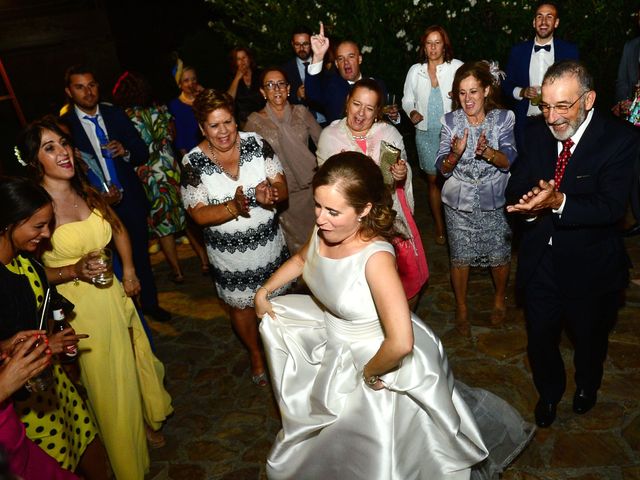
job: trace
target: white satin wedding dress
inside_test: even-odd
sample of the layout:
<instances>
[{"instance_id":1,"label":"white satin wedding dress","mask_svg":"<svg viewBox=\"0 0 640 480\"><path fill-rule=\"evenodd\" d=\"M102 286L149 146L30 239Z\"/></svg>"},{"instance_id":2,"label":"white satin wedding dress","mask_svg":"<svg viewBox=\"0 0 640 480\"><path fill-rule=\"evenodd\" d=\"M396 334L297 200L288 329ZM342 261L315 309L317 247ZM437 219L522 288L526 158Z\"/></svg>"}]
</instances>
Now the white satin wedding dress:
<instances>
[{"instance_id":1,"label":"white satin wedding dress","mask_svg":"<svg viewBox=\"0 0 640 480\"><path fill-rule=\"evenodd\" d=\"M415 342L413 352L403 359L400 367L382 377L387 388L377 391L367 388L362 379L363 367L379 348L384 335L365 277L365 265L370 256L380 251L393 252L393 247L385 242L375 242L353 255L339 260L322 257L319 253L317 231L314 231L302 276L315 296L287 295L272 299L276 320L264 315L260 328L269 365L274 392L281 412L282 426L267 460L267 476L273 480L412 480L458 480L473 478L494 478L528 442L534 430L505 402L485 390L473 389L454 381L442 343L418 317L412 316ZM486 434L483 427L486 423L490 430Z\"/></svg>"}]
</instances>

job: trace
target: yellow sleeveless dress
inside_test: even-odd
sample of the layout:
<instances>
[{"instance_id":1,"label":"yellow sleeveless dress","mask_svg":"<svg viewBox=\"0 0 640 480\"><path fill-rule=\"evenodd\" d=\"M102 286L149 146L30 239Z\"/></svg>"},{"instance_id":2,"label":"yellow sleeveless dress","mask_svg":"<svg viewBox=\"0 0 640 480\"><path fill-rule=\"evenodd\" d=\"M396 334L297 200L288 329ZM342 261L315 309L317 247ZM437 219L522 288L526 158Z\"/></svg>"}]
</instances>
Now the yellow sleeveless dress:
<instances>
[{"instance_id":1,"label":"yellow sleeveless dress","mask_svg":"<svg viewBox=\"0 0 640 480\"><path fill-rule=\"evenodd\" d=\"M58 291L75 305L74 315L69 320L76 333L87 333L90 337L79 342L81 381L87 391L90 406L94 414L116 478L120 480L142 479L150 463L144 427L145 422L156 430L172 411L171 398L163 386L164 366L153 354L132 300L126 296L122 285L115 277L111 286L102 288L81 281L76 284L72 281L57 285ZM51 238L52 249L42 256L45 266L58 267L75 263L88 252L105 246L110 242L112 233L111 226L95 209L86 220L65 224L56 228Z\"/></svg>"}]
</instances>

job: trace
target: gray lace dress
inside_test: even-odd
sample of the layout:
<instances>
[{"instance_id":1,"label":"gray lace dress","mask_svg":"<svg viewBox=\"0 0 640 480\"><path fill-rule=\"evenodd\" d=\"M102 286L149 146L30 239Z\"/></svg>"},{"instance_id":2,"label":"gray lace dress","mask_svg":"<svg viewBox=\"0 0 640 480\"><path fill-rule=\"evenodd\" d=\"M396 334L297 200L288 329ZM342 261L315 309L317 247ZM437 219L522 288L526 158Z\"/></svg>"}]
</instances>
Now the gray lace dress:
<instances>
[{"instance_id":1,"label":"gray lace dress","mask_svg":"<svg viewBox=\"0 0 640 480\"><path fill-rule=\"evenodd\" d=\"M442 163L451 150L451 141L454 136L462 138L465 128L469 130L467 147L453 171L443 174L446 179L442 191L442 199L444 206L452 267L493 267L507 264L510 260L511 252L511 232L504 213L505 197L504 193L510 174L508 169L501 169L475 156L475 147L483 130L490 147L500 151L506 155L511 166L517 155L513 130L515 119L513 112L508 110L496 109L489 111L480 125L470 125L464 112L459 109L443 116L439 151L436 162L437 167L442 173Z\"/></svg>"}]
</instances>

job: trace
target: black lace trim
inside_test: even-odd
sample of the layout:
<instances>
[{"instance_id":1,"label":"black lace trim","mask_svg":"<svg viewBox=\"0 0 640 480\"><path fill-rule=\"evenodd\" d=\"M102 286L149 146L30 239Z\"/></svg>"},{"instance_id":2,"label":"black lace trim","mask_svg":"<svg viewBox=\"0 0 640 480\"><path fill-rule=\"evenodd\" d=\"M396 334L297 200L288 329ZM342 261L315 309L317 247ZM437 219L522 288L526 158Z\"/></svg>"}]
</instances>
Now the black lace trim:
<instances>
[{"instance_id":1,"label":"black lace trim","mask_svg":"<svg viewBox=\"0 0 640 480\"><path fill-rule=\"evenodd\" d=\"M250 269L243 271L222 271L213 266L213 274L214 280L218 286L224 290L230 291L234 291L238 290L242 292L249 290L253 292L269 278L289 257L289 253L285 244L279 255L274 261L256 269Z\"/></svg>"},{"instance_id":2,"label":"black lace trim","mask_svg":"<svg viewBox=\"0 0 640 480\"><path fill-rule=\"evenodd\" d=\"M223 170L206 155L200 150L188 154L188 161L183 165L181 177L181 183L183 187L189 185L196 188L200 186L202 175L224 174ZM258 143L256 137L250 136L240 140L240 155L239 164L240 168L244 163L249 163L255 158L273 158L275 154L272 147L265 140L262 147ZM249 196L249 192L244 192Z\"/></svg>"},{"instance_id":3,"label":"black lace trim","mask_svg":"<svg viewBox=\"0 0 640 480\"><path fill-rule=\"evenodd\" d=\"M209 229L204 229L204 237L206 244L219 251L233 253L237 251L244 253L249 250L253 251L261 246L265 246L275 238L278 232L278 220L274 215L266 224L261 224L256 228L250 228L245 231L230 233Z\"/></svg>"},{"instance_id":4,"label":"black lace trim","mask_svg":"<svg viewBox=\"0 0 640 480\"><path fill-rule=\"evenodd\" d=\"M201 181L201 172L193 167L191 163L186 163L182 165L181 174L181 186L184 187L191 186L195 188L198 188L202 182Z\"/></svg>"}]
</instances>

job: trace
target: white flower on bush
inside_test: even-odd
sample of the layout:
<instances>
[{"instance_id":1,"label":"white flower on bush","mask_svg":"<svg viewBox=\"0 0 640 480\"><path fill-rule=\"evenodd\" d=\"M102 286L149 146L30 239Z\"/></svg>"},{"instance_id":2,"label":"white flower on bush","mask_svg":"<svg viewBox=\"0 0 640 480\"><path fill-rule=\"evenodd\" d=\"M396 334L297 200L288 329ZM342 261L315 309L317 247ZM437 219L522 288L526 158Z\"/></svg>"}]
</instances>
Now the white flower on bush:
<instances>
[{"instance_id":1,"label":"white flower on bush","mask_svg":"<svg viewBox=\"0 0 640 480\"><path fill-rule=\"evenodd\" d=\"M406 42L407 51L412 51L414 47L412 43L410 42Z\"/></svg>"},{"instance_id":2,"label":"white flower on bush","mask_svg":"<svg viewBox=\"0 0 640 480\"><path fill-rule=\"evenodd\" d=\"M264 24L263 24L260 30L263 33L267 32L267 26Z\"/></svg>"},{"instance_id":3,"label":"white flower on bush","mask_svg":"<svg viewBox=\"0 0 640 480\"><path fill-rule=\"evenodd\" d=\"M503 27L502 25L502 29L505 33L510 34L512 33L512 31L508 25L504 25Z\"/></svg>"},{"instance_id":4,"label":"white flower on bush","mask_svg":"<svg viewBox=\"0 0 640 480\"><path fill-rule=\"evenodd\" d=\"M404 38L406 35L406 33L404 29L402 29L396 33L396 37L399 38Z\"/></svg>"},{"instance_id":5,"label":"white flower on bush","mask_svg":"<svg viewBox=\"0 0 640 480\"><path fill-rule=\"evenodd\" d=\"M413 0L413 2L414 6L418 6L418 5L420 2L420 0Z\"/></svg>"},{"instance_id":6,"label":"white flower on bush","mask_svg":"<svg viewBox=\"0 0 640 480\"><path fill-rule=\"evenodd\" d=\"M373 47L372 46L363 45L361 51L362 54L371 53L373 49Z\"/></svg>"},{"instance_id":7,"label":"white flower on bush","mask_svg":"<svg viewBox=\"0 0 640 480\"><path fill-rule=\"evenodd\" d=\"M469 0L469 3L471 7L473 7L477 4L477 0Z\"/></svg>"}]
</instances>

